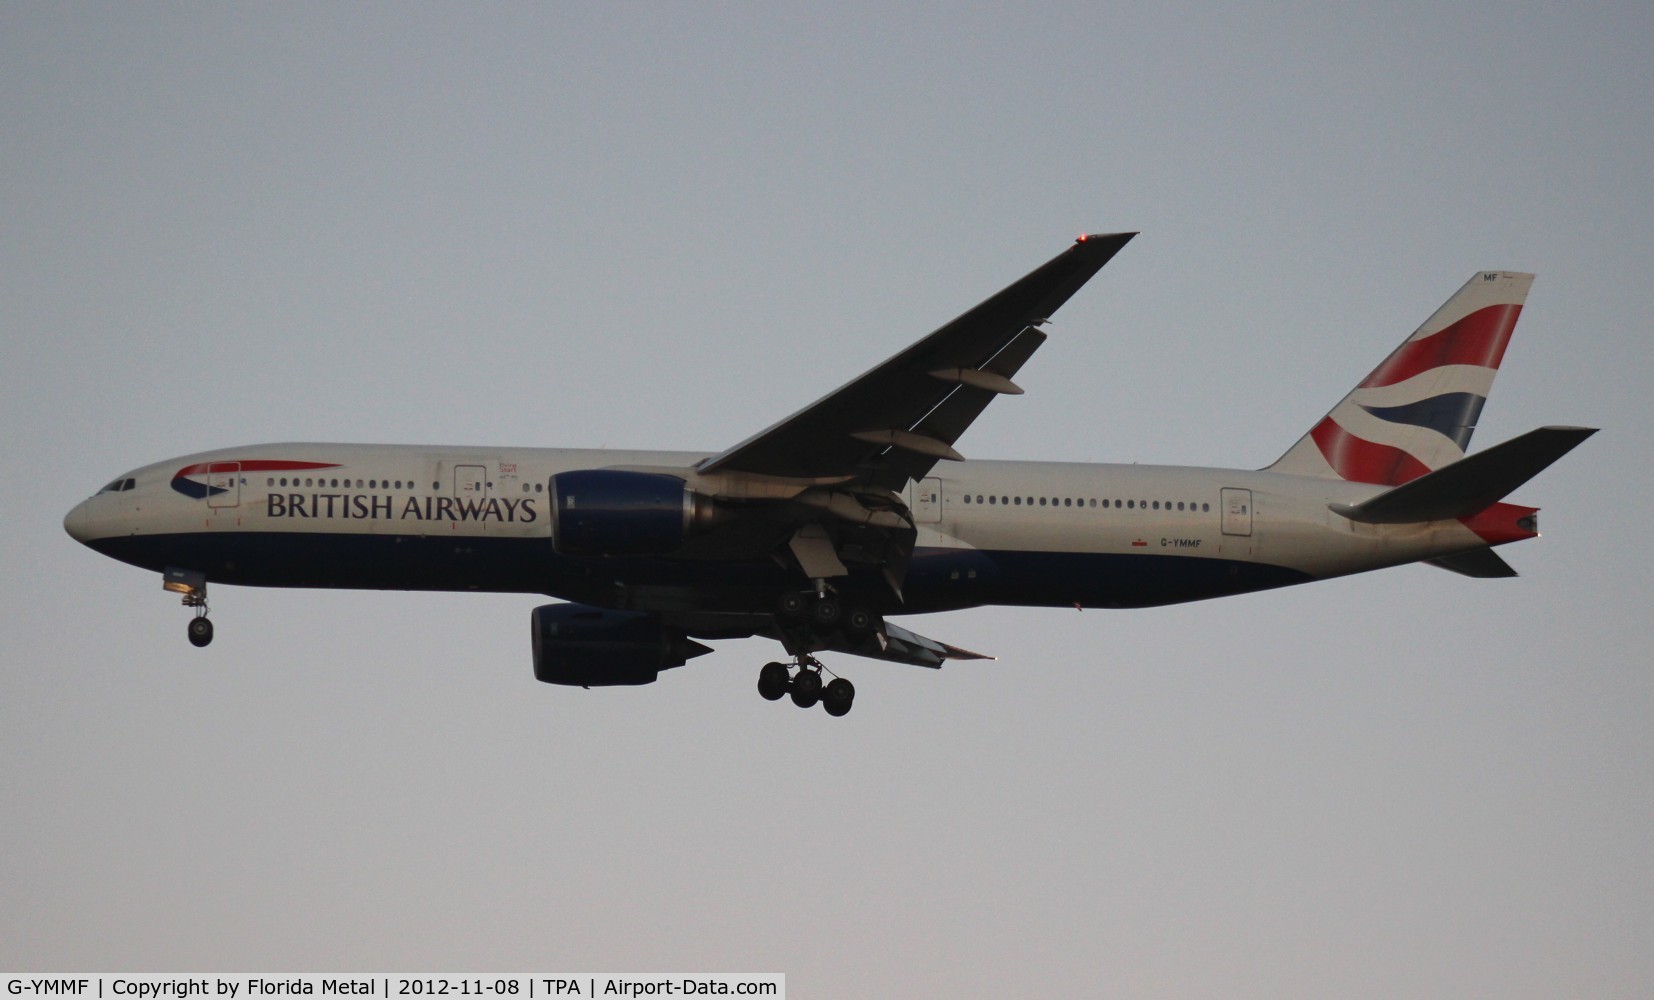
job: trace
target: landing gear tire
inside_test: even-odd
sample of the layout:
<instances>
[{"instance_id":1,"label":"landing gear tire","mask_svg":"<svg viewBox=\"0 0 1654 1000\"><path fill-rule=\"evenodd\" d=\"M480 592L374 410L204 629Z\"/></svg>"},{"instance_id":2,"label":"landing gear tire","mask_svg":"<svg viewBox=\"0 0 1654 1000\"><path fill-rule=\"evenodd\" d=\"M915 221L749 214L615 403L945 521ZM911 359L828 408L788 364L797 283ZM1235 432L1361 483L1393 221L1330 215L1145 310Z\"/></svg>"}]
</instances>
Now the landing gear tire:
<instances>
[{"instance_id":1,"label":"landing gear tire","mask_svg":"<svg viewBox=\"0 0 1654 1000\"><path fill-rule=\"evenodd\" d=\"M843 607L835 597L824 596L817 599L810 609L810 619L812 628L823 634L830 632L837 628L843 617Z\"/></svg>"},{"instance_id":2,"label":"landing gear tire","mask_svg":"<svg viewBox=\"0 0 1654 1000\"><path fill-rule=\"evenodd\" d=\"M187 630L189 641L196 647L205 647L211 643L214 633L213 623L205 616L192 618L188 625Z\"/></svg>"},{"instance_id":3,"label":"landing gear tire","mask_svg":"<svg viewBox=\"0 0 1654 1000\"><path fill-rule=\"evenodd\" d=\"M809 601L808 594L793 592L784 594L780 597L777 603L777 614L783 621L798 621L804 618L809 609Z\"/></svg>"},{"instance_id":4,"label":"landing gear tire","mask_svg":"<svg viewBox=\"0 0 1654 1000\"><path fill-rule=\"evenodd\" d=\"M794 704L802 708L812 708L820 699L823 689L821 676L818 672L805 668L792 678L790 685L790 697Z\"/></svg>"},{"instance_id":5,"label":"landing gear tire","mask_svg":"<svg viewBox=\"0 0 1654 1000\"><path fill-rule=\"evenodd\" d=\"M789 672L786 665L778 662L772 662L765 665L760 671L757 688L761 696L770 701L777 701L786 694L789 686Z\"/></svg>"},{"instance_id":6,"label":"landing gear tire","mask_svg":"<svg viewBox=\"0 0 1654 1000\"><path fill-rule=\"evenodd\" d=\"M877 625L877 618L869 611L863 608L853 608L844 615L844 631L853 638L862 638L872 633Z\"/></svg>"},{"instance_id":7,"label":"landing gear tire","mask_svg":"<svg viewBox=\"0 0 1654 1000\"><path fill-rule=\"evenodd\" d=\"M840 677L827 684L820 699L824 709L830 716L841 717L847 714L851 709L855 693L853 685L847 679Z\"/></svg>"}]
</instances>

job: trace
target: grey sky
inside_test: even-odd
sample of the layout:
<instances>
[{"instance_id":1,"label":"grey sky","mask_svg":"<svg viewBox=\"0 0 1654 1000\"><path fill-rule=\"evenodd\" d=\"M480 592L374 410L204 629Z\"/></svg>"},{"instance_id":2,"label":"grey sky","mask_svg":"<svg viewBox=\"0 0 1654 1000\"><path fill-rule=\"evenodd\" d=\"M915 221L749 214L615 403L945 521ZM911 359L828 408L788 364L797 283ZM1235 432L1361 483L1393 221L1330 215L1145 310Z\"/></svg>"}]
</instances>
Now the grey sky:
<instances>
[{"instance_id":1,"label":"grey sky","mask_svg":"<svg viewBox=\"0 0 1654 1000\"><path fill-rule=\"evenodd\" d=\"M0 607L0 969L112 970L626 969L786 971L793 996L1646 996L1654 993L1654 701L1649 661L1650 358L1654 13L1644 5L1304 5L1002 8L998 5L228 6L11 4L0 9L0 456ZM976 303L1088 230L1144 232L1058 315L1051 340L959 446L971 457L1267 465L1477 268L1539 274L1475 443L1482 448L1547 422L1606 429L1514 498L1544 507L1545 538L1507 550L1522 579L1476 582L1419 566L1228 601L1123 613L989 609L904 623L1001 659L931 671L840 659L861 695L844 721L759 700L753 682L774 644L733 641L645 689L584 692L534 682L524 597L216 590L214 646L189 648L183 609L147 575L80 548L59 527L68 507L124 469L195 450L268 440L334 440L719 449L746 437Z\"/></svg>"}]
</instances>

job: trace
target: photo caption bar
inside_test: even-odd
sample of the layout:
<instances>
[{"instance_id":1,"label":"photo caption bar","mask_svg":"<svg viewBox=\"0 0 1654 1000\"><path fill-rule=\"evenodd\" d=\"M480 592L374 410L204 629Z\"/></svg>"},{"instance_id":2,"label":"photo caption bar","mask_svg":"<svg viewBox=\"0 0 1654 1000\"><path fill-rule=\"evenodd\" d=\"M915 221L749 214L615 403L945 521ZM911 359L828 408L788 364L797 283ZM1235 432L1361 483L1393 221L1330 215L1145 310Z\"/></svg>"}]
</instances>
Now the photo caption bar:
<instances>
[{"instance_id":1,"label":"photo caption bar","mask_svg":"<svg viewBox=\"0 0 1654 1000\"><path fill-rule=\"evenodd\" d=\"M217 1000L267 1000L278 996L371 997L381 1000L406 1000L410 998L484 998L488 1000L558 1000L564 998L708 997L712 996L786 998L785 973L612 973L328 974L212 974L190 973L148 974L0 974L6 997L49 998L56 1000L185 1000L196 997Z\"/></svg>"}]
</instances>

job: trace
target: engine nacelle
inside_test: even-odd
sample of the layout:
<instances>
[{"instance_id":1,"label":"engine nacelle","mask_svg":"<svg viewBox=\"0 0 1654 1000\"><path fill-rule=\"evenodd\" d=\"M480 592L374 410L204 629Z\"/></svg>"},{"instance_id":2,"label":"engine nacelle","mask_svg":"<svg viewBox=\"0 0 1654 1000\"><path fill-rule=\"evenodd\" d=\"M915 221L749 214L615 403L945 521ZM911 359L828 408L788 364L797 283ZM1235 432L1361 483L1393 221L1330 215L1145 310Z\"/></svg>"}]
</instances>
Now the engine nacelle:
<instances>
[{"instance_id":1,"label":"engine nacelle","mask_svg":"<svg viewBox=\"0 0 1654 1000\"><path fill-rule=\"evenodd\" d=\"M573 556L612 556L663 555L679 549L698 523L710 519L711 502L690 490L682 478L665 474L606 469L564 472L551 477L551 536L555 552Z\"/></svg>"},{"instance_id":2,"label":"engine nacelle","mask_svg":"<svg viewBox=\"0 0 1654 1000\"><path fill-rule=\"evenodd\" d=\"M690 658L711 652L710 648L688 638L683 632L666 627L659 617L650 613L602 609L578 604L556 604L537 607L532 613L532 640L535 677L542 682L583 686L641 685L655 682L660 670L681 666Z\"/></svg>"}]
</instances>

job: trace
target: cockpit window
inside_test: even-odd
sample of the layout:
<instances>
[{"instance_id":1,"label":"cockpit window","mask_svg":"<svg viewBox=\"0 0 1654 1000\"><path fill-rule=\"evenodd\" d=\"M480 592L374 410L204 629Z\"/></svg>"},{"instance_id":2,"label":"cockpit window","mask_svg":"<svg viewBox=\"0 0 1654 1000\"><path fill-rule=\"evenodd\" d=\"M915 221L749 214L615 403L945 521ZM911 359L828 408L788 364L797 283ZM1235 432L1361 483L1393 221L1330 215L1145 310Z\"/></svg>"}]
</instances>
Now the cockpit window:
<instances>
[{"instance_id":1,"label":"cockpit window","mask_svg":"<svg viewBox=\"0 0 1654 1000\"><path fill-rule=\"evenodd\" d=\"M129 477L122 479L118 479L110 483L97 492L104 493L131 491L135 486L135 479Z\"/></svg>"}]
</instances>

